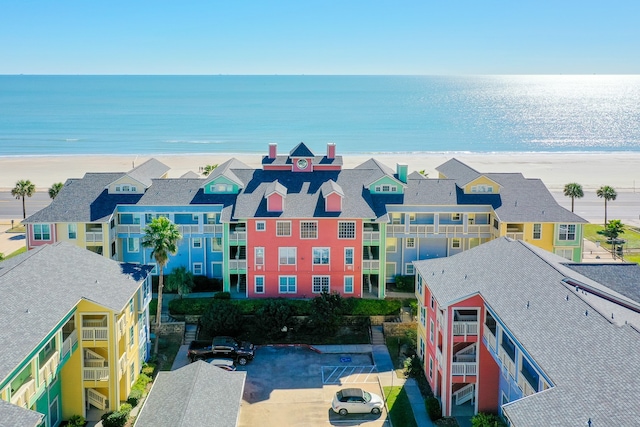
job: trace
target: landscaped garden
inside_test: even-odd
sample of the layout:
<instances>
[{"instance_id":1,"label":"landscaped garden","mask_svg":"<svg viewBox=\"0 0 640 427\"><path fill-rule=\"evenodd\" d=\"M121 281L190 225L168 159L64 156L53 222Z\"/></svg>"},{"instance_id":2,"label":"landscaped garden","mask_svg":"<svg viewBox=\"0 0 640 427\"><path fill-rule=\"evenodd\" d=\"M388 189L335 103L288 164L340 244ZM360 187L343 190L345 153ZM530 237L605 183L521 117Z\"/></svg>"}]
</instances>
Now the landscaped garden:
<instances>
[{"instance_id":1,"label":"landscaped garden","mask_svg":"<svg viewBox=\"0 0 640 427\"><path fill-rule=\"evenodd\" d=\"M623 255L623 259L628 262L640 263L640 229L629 226L623 226L624 233L619 234L618 238L626 241L623 245L624 250ZM611 252L611 244L607 242L608 238L604 234L600 234L606 229L601 225L597 224L586 224L584 228L584 238L593 242L599 242L603 248Z\"/></svg>"}]
</instances>

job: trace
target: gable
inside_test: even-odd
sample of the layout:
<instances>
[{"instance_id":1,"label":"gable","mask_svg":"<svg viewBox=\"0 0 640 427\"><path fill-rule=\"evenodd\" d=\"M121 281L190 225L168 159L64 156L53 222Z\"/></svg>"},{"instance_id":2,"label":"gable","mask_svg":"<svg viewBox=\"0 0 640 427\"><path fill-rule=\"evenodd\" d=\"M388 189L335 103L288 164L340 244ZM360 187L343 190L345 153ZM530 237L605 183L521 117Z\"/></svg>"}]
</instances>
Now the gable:
<instances>
[{"instance_id":1,"label":"gable","mask_svg":"<svg viewBox=\"0 0 640 427\"><path fill-rule=\"evenodd\" d=\"M486 176L482 175L471 181L462 188L465 194L500 194L500 185Z\"/></svg>"},{"instance_id":2,"label":"gable","mask_svg":"<svg viewBox=\"0 0 640 427\"><path fill-rule=\"evenodd\" d=\"M113 182L107 186L108 192L110 194L143 194L147 187L146 185L128 175L125 175Z\"/></svg>"},{"instance_id":3,"label":"gable","mask_svg":"<svg viewBox=\"0 0 640 427\"><path fill-rule=\"evenodd\" d=\"M204 184L204 194L238 194L240 190L240 187L237 183L222 175L220 175L211 180Z\"/></svg>"},{"instance_id":4,"label":"gable","mask_svg":"<svg viewBox=\"0 0 640 427\"><path fill-rule=\"evenodd\" d=\"M389 176L384 176L372 182L369 186L369 190L371 194L403 194L404 189L404 185L399 181Z\"/></svg>"}]
</instances>

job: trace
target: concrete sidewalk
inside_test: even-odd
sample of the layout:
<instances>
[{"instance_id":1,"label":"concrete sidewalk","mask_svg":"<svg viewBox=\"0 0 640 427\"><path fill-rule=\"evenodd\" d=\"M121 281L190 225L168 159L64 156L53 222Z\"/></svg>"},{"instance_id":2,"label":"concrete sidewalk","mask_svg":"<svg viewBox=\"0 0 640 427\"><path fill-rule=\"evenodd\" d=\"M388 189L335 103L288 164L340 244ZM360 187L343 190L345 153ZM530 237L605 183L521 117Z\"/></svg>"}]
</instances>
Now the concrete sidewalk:
<instances>
[{"instance_id":1,"label":"concrete sidewalk","mask_svg":"<svg viewBox=\"0 0 640 427\"><path fill-rule=\"evenodd\" d=\"M10 221L4 220L0 222L0 252L6 256L26 246L26 240L25 233L10 233L6 232L12 227ZM19 220L14 223L18 224Z\"/></svg>"}]
</instances>

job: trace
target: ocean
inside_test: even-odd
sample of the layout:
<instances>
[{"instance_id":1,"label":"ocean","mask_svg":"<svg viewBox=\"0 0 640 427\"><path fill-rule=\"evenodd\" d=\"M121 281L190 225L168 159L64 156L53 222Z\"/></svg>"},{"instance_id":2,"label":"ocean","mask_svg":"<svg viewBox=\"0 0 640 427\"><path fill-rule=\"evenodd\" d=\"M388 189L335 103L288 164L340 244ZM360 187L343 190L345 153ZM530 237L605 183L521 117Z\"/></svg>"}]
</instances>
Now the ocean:
<instances>
[{"instance_id":1,"label":"ocean","mask_svg":"<svg viewBox=\"0 0 640 427\"><path fill-rule=\"evenodd\" d=\"M275 142L286 151L302 141L318 153L323 153L327 142L335 142L339 153L438 152L599 152L640 151L640 75L609 76L591 75L568 76L246 76L16 76L0 75L0 156L122 154L243 153L266 153L268 143Z\"/></svg>"}]
</instances>

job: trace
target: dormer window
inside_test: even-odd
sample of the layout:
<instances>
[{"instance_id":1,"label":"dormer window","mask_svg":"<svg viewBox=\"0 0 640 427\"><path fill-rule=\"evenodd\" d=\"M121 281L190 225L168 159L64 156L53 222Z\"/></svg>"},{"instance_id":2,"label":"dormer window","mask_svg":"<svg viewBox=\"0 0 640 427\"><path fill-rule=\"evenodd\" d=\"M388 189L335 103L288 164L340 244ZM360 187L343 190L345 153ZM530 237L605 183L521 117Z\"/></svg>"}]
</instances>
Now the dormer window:
<instances>
[{"instance_id":1,"label":"dormer window","mask_svg":"<svg viewBox=\"0 0 640 427\"><path fill-rule=\"evenodd\" d=\"M375 188L375 192L379 193L382 192L397 192L397 186L393 185L388 185L384 184L386 185L376 185Z\"/></svg>"},{"instance_id":2,"label":"dormer window","mask_svg":"<svg viewBox=\"0 0 640 427\"><path fill-rule=\"evenodd\" d=\"M225 193L232 192L233 190L233 186L234 185L230 184L218 183L220 184L214 184L210 186L210 192L215 193Z\"/></svg>"},{"instance_id":3,"label":"dormer window","mask_svg":"<svg viewBox=\"0 0 640 427\"><path fill-rule=\"evenodd\" d=\"M128 185L119 185L115 186L115 191L116 193L131 192L135 192L137 191L137 187L136 186Z\"/></svg>"},{"instance_id":4,"label":"dormer window","mask_svg":"<svg viewBox=\"0 0 640 427\"><path fill-rule=\"evenodd\" d=\"M474 193L493 193L493 187L489 185L475 185L471 187L471 192Z\"/></svg>"}]
</instances>

